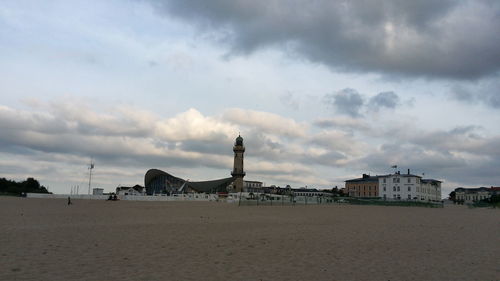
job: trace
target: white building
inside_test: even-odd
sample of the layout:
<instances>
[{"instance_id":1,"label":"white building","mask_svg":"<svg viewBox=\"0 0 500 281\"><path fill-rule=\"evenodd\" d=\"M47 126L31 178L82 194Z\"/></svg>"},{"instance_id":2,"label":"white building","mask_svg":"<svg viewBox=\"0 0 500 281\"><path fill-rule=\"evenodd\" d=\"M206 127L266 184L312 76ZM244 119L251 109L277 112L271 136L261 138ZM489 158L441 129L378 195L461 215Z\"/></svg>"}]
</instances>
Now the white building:
<instances>
[{"instance_id":1,"label":"white building","mask_svg":"<svg viewBox=\"0 0 500 281\"><path fill-rule=\"evenodd\" d=\"M491 197L494 193L494 187L490 188L485 187L473 188L466 188L460 187L455 189L455 196L456 200L467 202L474 202L486 199Z\"/></svg>"},{"instance_id":2,"label":"white building","mask_svg":"<svg viewBox=\"0 0 500 281\"><path fill-rule=\"evenodd\" d=\"M93 193L91 194L96 195L103 195L104 189L102 188L93 188Z\"/></svg>"},{"instance_id":3,"label":"white building","mask_svg":"<svg viewBox=\"0 0 500 281\"><path fill-rule=\"evenodd\" d=\"M321 191L323 190L318 190L314 188L308 188L302 187L304 188L294 189L291 190L293 195L296 196L306 196L310 197L315 196L331 196L332 194L327 192Z\"/></svg>"},{"instance_id":4,"label":"white building","mask_svg":"<svg viewBox=\"0 0 500 281\"><path fill-rule=\"evenodd\" d=\"M262 188L263 184L263 182L257 181L246 181L246 179L243 183L243 186L245 190L251 188Z\"/></svg>"},{"instance_id":5,"label":"white building","mask_svg":"<svg viewBox=\"0 0 500 281\"><path fill-rule=\"evenodd\" d=\"M137 185L136 185L132 187L120 186L116 188L116 195L132 195L137 196L146 195L146 192L144 187Z\"/></svg>"},{"instance_id":6,"label":"white building","mask_svg":"<svg viewBox=\"0 0 500 281\"><path fill-rule=\"evenodd\" d=\"M432 179L421 179L421 186L417 188L417 195L420 200L433 201L441 201L441 181L436 180Z\"/></svg>"},{"instance_id":7,"label":"white building","mask_svg":"<svg viewBox=\"0 0 500 281\"><path fill-rule=\"evenodd\" d=\"M398 172L394 174L379 176L379 197L388 200L414 200L437 201L441 201L441 181L430 179L423 179L419 176L411 174L409 170L407 174L402 174Z\"/></svg>"}]
</instances>

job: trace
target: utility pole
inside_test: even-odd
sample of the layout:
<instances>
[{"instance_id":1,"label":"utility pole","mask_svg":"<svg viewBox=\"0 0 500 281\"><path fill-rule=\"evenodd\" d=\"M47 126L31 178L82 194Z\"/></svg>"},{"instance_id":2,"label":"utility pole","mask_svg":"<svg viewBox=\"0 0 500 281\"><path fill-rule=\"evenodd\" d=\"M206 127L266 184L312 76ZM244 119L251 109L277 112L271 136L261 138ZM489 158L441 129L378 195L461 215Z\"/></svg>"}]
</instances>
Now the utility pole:
<instances>
[{"instance_id":1,"label":"utility pole","mask_svg":"<svg viewBox=\"0 0 500 281\"><path fill-rule=\"evenodd\" d=\"M90 195L91 185L92 171L94 168L94 164L92 160L92 157L91 160L89 168L89 180L88 195Z\"/></svg>"}]
</instances>

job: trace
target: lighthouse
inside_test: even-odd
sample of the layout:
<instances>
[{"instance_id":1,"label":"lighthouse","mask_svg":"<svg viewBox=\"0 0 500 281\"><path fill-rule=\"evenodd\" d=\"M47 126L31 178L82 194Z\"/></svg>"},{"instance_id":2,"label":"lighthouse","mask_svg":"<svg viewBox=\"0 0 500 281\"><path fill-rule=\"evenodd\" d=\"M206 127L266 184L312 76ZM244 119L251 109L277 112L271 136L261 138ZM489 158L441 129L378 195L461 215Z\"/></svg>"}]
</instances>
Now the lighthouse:
<instances>
[{"instance_id":1,"label":"lighthouse","mask_svg":"<svg viewBox=\"0 0 500 281\"><path fill-rule=\"evenodd\" d=\"M239 192L243 191L243 178L245 175L243 162L244 160L244 156L245 148L243 144L243 139L240 135L236 138L235 143L233 148L234 154L234 161L233 170L231 174L235 179L233 184L235 192Z\"/></svg>"}]
</instances>

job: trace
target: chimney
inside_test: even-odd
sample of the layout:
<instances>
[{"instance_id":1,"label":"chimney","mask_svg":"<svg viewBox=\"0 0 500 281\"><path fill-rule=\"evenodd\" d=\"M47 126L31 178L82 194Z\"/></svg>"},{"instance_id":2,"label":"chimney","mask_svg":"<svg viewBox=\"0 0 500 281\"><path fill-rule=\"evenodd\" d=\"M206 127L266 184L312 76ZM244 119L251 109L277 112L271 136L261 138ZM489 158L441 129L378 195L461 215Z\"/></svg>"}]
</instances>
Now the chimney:
<instances>
[{"instance_id":1,"label":"chimney","mask_svg":"<svg viewBox=\"0 0 500 281\"><path fill-rule=\"evenodd\" d=\"M408 175L410 175L410 169L408 169Z\"/></svg>"},{"instance_id":2,"label":"chimney","mask_svg":"<svg viewBox=\"0 0 500 281\"><path fill-rule=\"evenodd\" d=\"M367 174L363 174L362 177L363 179L368 178L369 178L369 175Z\"/></svg>"}]
</instances>

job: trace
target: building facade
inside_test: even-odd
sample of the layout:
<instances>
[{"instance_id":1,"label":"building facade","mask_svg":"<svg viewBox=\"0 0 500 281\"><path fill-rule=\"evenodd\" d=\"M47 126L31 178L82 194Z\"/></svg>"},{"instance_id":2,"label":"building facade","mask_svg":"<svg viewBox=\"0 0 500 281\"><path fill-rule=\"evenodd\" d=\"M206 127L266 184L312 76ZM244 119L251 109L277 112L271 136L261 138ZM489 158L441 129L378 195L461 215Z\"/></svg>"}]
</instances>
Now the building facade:
<instances>
[{"instance_id":1,"label":"building facade","mask_svg":"<svg viewBox=\"0 0 500 281\"><path fill-rule=\"evenodd\" d=\"M386 200L407 200L418 199L417 191L417 187L420 187L421 183L421 176L413 175L408 172L408 174L400 174L400 172L396 172L398 173L387 175L379 176L380 197Z\"/></svg>"},{"instance_id":2,"label":"building facade","mask_svg":"<svg viewBox=\"0 0 500 281\"><path fill-rule=\"evenodd\" d=\"M398 172L394 174L379 176L380 197L387 200L413 200L436 201L441 201L441 181L432 179L423 179L420 176L411 174L409 169L407 174L402 174Z\"/></svg>"},{"instance_id":3,"label":"building facade","mask_svg":"<svg viewBox=\"0 0 500 281\"><path fill-rule=\"evenodd\" d=\"M132 187L122 186L120 186L116 188L116 195L132 195L139 196L147 194L145 188L139 185L136 185Z\"/></svg>"},{"instance_id":4,"label":"building facade","mask_svg":"<svg viewBox=\"0 0 500 281\"><path fill-rule=\"evenodd\" d=\"M93 188L92 191L93 191L92 194L95 195L103 195L104 191L104 189L102 188Z\"/></svg>"},{"instance_id":5,"label":"building facade","mask_svg":"<svg viewBox=\"0 0 500 281\"><path fill-rule=\"evenodd\" d=\"M455 200L466 202L474 202L482 200L489 198L493 195L495 195L498 193L499 189L498 187L493 187L489 188L485 187L473 188L466 188L460 187L455 189Z\"/></svg>"},{"instance_id":6,"label":"building facade","mask_svg":"<svg viewBox=\"0 0 500 281\"><path fill-rule=\"evenodd\" d=\"M258 189L263 187L263 182L257 181L246 181L245 179L244 184L244 190L246 190L252 188L256 188Z\"/></svg>"},{"instance_id":7,"label":"building facade","mask_svg":"<svg viewBox=\"0 0 500 281\"><path fill-rule=\"evenodd\" d=\"M371 176L367 174L363 174L361 178L358 178L345 181L345 188L343 192L351 197L361 197L372 198L379 197L379 181L378 176Z\"/></svg>"},{"instance_id":8,"label":"building facade","mask_svg":"<svg viewBox=\"0 0 500 281\"><path fill-rule=\"evenodd\" d=\"M417 195L418 199L422 200L433 201L440 201L441 199L441 184L442 182L437 180L431 179L421 179L421 186L417 188Z\"/></svg>"}]
</instances>

